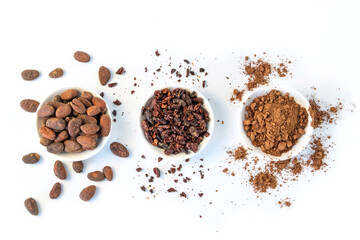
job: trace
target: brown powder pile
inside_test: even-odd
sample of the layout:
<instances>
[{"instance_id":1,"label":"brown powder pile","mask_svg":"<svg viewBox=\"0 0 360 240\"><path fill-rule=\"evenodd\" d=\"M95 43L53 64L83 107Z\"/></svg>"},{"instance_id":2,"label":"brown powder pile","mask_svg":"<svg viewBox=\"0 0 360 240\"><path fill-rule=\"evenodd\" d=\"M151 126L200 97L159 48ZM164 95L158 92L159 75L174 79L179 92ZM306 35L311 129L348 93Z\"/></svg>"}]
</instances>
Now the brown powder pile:
<instances>
[{"instance_id":1,"label":"brown powder pile","mask_svg":"<svg viewBox=\"0 0 360 240\"><path fill-rule=\"evenodd\" d=\"M243 146L240 146L235 149L231 151L226 152L236 160L243 160L247 159L248 152L247 151Z\"/></svg>"},{"instance_id":2,"label":"brown powder pile","mask_svg":"<svg viewBox=\"0 0 360 240\"><path fill-rule=\"evenodd\" d=\"M314 128L318 128L325 120L329 118L329 114L325 111L324 110L320 110L320 107L314 99L312 99L308 101L310 105L309 112L312 118L311 126Z\"/></svg>"},{"instance_id":3,"label":"brown powder pile","mask_svg":"<svg viewBox=\"0 0 360 240\"><path fill-rule=\"evenodd\" d=\"M233 95L230 99L231 102L234 102L235 100L240 101L242 101L242 98L244 94L245 90L239 91L238 89L234 89L233 91Z\"/></svg>"},{"instance_id":4,"label":"brown powder pile","mask_svg":"<svg viewBox=\"0 0 360 240\"><path fill-rule=\"evenodd\" d=\"M281 95L281 91L273 90L266 95L255 98L252 103L245 108L247 112L246 120L243 122L245 130L253 145L261 148L263 152L276 156L279 156L283 153L289 151L301 136L305 134L305 129L308 123L308 114L305 108L301 107L288 93Z\"/></svg>"},{"instance_id":5,"label":"brown powder pile","mask_svg":"<svg viewBox=\"0 0 360 240\"><path fill-rule=\"evenodd\" d=\"M326 156L325 151L323 148L323 144L321 143L321 139L317 138L318 139L314 139L314 140L311 144L311 149L314 151L309 160L308 161L308 165L310 162L310 166L314 169L312 170L319 170L326 164L322 161L325 157Z\"/></svg>"},{"instance_id":6,"label":"brown powder pile","mask_svg":"<svg viewBox=\"0 0 360 240\"><path fill-rule=\"evenodd\" d=\"M266 62L265 62L261 59L260 59L256 61L257 62L252 61L245 65L245 74L249 76L248 81L246 84L247 90L251 91L251 90L260 86L260 85L264 85L268 83L269 81L269 76L271 73L271 67L270 63Z\"/></svg>"},{"instance_id":7,"label":"brown powder pile","mask_svg":"<svg viewBox=\"0 0 360 240\"><path fill-rule=\"evenodd\" d=\"M248 55L245 59L244 72L248 77L248 82L245 84L248 91L250 91L260 86L265 85L269 83L271 74L276 73L281 77L286 77L289 73L287 64L291 64L291 61L285 60L279 64L275 64L268 61L262 58L256 60L250 61Z\"/></svg>"},{"instance_id":8,"label":"brown powder pile","mask_svg":"<svg viewBox=\"0 0 360 240\"><path fill-rule=\"evenodd\" d=\"M277 178L274 174L269 172L270 171L260 171L262 172L258 172L255 176L251 176L249 180L250 182L253 186L255 191L266 192L268 189L269 188L275 189L277 186Z\"/></svg>"}]
</instances>

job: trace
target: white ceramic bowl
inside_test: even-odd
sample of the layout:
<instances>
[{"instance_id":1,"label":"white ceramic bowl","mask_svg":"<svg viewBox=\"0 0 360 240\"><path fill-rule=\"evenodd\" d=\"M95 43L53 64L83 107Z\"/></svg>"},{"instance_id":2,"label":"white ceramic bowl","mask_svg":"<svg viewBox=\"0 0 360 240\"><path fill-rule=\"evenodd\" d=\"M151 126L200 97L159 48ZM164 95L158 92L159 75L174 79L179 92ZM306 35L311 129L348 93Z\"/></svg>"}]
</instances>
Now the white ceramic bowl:
<instances>
[{"instance_id":1,"label":"white ceramic bowl","mask_svg":"<svg viewBox=\"0 0 360 240\"><path fill-rule=\"evenodd\" d=\"M97 147L93 150L86 150L82 152L78 153L68 153L64 152L59 154L53 154L46 151L46 147L44 145L45 152L49 154L50 156L59 158L60 160L75 161L85 160L92 157L93 156L102 150L102 149L106 144L108 140L112 130L110 130L109 136L105 137L99 137L98 143ZM83 91L87 91L91 93L94 97L98 97L104 100L106 104L107 108L106 112L110 116L111 122L112 124L112 119L108 105L108 104L98 93L91 89L78 87L68 87L60 89L59 89L50 94L48 97L43 100L38 109L39 109L48 102L53 100L53 98L57 95L59 95L66 90L71 89L75 89L82 93ZM39 138L40 138L39 129L41 126L42 122L42 118L37 117L36 122L36 127Z\"/></svg>"},{"instance_id":2,"label":"white ceramic bowl","mask_svg":"<svg viewBox=\"0 0 360 240\"><path fill-rule=\"evenodd\" d=\"M193 157L203 151L206 146L209 142L213 133L214 127L214 114L210 104L206 97L202 93L197 90L179 86L178 87L168 86L158 88L149 92L146 96L143 103L140 107L139 121L138 126L139 126L139 130L143 144L147 146L158 155L165 158L176 160L181 160ZM154 95L154 91L163 89L167 88L171 91L176 88L184 89L190 92L195 91L198 97L202 98L204 101L203 108L207 110L209 115L210 121L207 123L208 127L208 132L211 134L207 137L204 137L203 141L199 145L199 150L195 153L190 150L188 154L182 153L167 155L164 153L164 149L162 149L149 143L145 138L143 129L141 127L141 121L146 118L141 113L141 108L146 105L147 101Z\"/></svg>"},{"instance_id":3,"label":"white ceramic bowl","mask_svg":"<svg viewBox=\"0 0 360 240\"><path fill-rule=\"evenodd\" d=\"M261 157L269 158L272 160L285 160L294 157L302 151L307 145L311 139L313 133L313 129L311 126L312 119L310 115L308 110L310 106L308 101L301 93L294 89L286 86L268 86L264 87L261 87L244 95L243 98L242 105L240 113L240 121L239 119L240 126L240 130L241 142L249 148L257 155ZM283 94L288 93L302 107L306 109L308 113L308 124L305 130L306 133L298 139L298 141L289 151L284 153L280 156L274 156L263 152L260 147L255 147L252 143L250 139L246 134L246 131L244 130L243 121L245 120L245 116L247 112L244 107L248 106L256 97L262 96L268 93L273 89L278 90Z\"/></svg>"}]
</instances>

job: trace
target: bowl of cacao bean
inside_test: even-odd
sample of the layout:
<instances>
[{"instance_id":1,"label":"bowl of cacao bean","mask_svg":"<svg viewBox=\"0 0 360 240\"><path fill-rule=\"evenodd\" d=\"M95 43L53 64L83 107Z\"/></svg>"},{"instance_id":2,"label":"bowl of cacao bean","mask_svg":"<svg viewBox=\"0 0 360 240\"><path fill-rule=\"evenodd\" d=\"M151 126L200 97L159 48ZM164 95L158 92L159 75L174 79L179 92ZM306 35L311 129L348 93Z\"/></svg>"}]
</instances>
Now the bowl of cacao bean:
<instances>
[{"instance_id":1,"label":"bowl of cacao bean","mask_svg":"<svg viewBox=\"0 0 360 240\"><path fill-rule=\"evenodd\" d=\"M102 97L93 90L76 87L67 87L55 91L48 96L41 104L37 112L37 118L36 125L41 144L46 147L47 152L56 155L63 160L76 161L88 159L98 153L105 145L111 132L111 126L112 120L109 111L108 105Z\"/></svg>"},{"instance_id":2,"label":"bowl of cacao bean","mask_svg":"<svg viewBox=\"0 0 360 240\"><path fill-rule=\"evenodd\" d=\"M240 114L240 134L242 142L257 155L266 159L270 159L276 161L290 159L294 157L304 150L311 139L313 132L313 128L311 125L312 119L309 113L310 104L306 98L298 91L292 88L285 86L266 86L247 93L244 97L242 108Z\"/></svg>"},{"instance_id":3,"label":"bowl of cacao bean","mask_svg":"<svg viewBox=\"0 0 360 240\"><path fill-rule=\"evenodd\" d=\"M210 140L214 127L214 115L209 101L198 91L187 88L166 87L159 90L152 91L146 101L141 107L140 119L139 124L141 129L140 131L145 144L163 158L179 159L184 159L193 157L204 149Z\"/></svg>"}]
</instances>

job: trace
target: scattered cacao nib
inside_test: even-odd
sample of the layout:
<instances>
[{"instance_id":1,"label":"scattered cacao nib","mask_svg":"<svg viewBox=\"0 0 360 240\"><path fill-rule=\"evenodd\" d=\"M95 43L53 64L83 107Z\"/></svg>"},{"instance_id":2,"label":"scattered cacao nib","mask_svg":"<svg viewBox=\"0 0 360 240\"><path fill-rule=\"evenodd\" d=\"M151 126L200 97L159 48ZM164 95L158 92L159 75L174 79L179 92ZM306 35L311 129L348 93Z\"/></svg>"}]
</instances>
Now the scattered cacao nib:
<instances>
[{"instance_id":1,"label":"scattered cacao nib","mask_svg":"<svg viewBox=\"0 0 360 240\"><path fill-rule=\"evenodd\" d=\"M160 54L158 50L156 50L155 53L156 56L160 56Z\"/></svg>"},{"instance_id":2,"label":"scattered cacao nib","mask_svg":"<svg viewBox=\"0 0 360 240\"><path fill-rule=\"evenodd\" d=\"M206 72L205 75L206 76L209 74Z\"/></svg>"},{"instance_id":3,"label":"scattered cacao nib","mask_svg":"<svg viewBox=\"0 0 360 240\"><path fill-rule=\"evenodd\" d=\"M174 174L176 172L176 168L170 168L169 172L170 174Z\"/></svg>"},{"instance_id":4,"label":"scattered cacao nib","mask_svg":"<svg viewBox=\"0 0 360 240\"><path fill-rule=\"evenodd\" d=\"M186 69L186 77L189 77L190 73L190 70L188 69Z\"/></svg>"},{"instance_id":5,"label":"scattered cacao nib","mask_svg":"<svg viewBox=\"0 0 360 240\"><path fill-rule=\"evenodd\" d=\"M190 73L192 76L195 75L195 72L191 70Z\"/></svg>"},{"instance_id":6,"label":"scattered cacao nib","mask_svg":"<svg viewBox=\"0 0 360 240\"><path fill-rule=\"evenodd\" d=\"M114 104L118 106L122 104L121 103L117 98L115 101L113 101Z\"/></svg>"},{"instance_id":7,"label":"scattered cacao nib","mask_svg":"<svg viewBox=\"0 0 360 240\"><path fill-rule=\"evenodd\" d=\"M115 110L112 111L113 116L116 116L117 115L117 111Z\"/></svg>"},{"instance_id":8,"label":"scattered cacao nib","mask_svg":"<svg viewBox=\"0 0 360 240\"><path fill-rule=\"evenodd\" d=\"M146 158L145 155L142 155L141 158L145 159Z\"/></svg>"},{"instance_id":9,"label":"scattered cacao nib","mask_svg":"<svg viewBox=\"0 0 360 240\"><path fill-rule=\"evenodd\" d=\"M109 82L108 87L112 88L116 86L117 85L116 81L115 83L110 83Z\"/></svg>"},{"instance_id":10,"label":"scattered cacao nib","mask_svg":"<svg viewBox=\"0 0 360 240\"><path fill-rule=\"evenodd\" d=\"M157 72L160 72L161 70L161 68L156 69Z\"/></svg>"},{"instance_id":11,"label":"scattered cacao nib","mask_svg":"<svg viewBox=\"0 0 360 240\"><path fill-rule=\"evenodd\" d=\"M177 190L171 187L172 188L170 188L166 191L171 192L177 192Z\"/></svg>"},{"instance_id":12,"label":"scattered cacao nib","mask_svg":"<svg viewBox=\"0 0 360 240\"><path fill-rule=\"evenodd\" d=\"M134 94L135 90L133 90L132 89L131 94Z\"/></svg>"},{"instance_id":13,"label":"scattered cacao nib","mask_svg":"<svg viewBox=\"0 0 360 240\"><path fill-rule=\"evenodd\" d=\"M160 170L157 168L153 168L153 171L157 178L161 177L160 176Z\"/></svg>"},{"instance_id":14,"label":"scattered cacao nib","mask_svg":"<svg viewBox=\"0 0 360 240\"><path fill-rule=\"evenodd\" d=\"M198 195L201 197L203 197L204 193L199 193Z\"/></svg>"},{"instance_id":15,"label":"scattered cacao nib","mask_svg":"<svg viewBox=\"0 0 360 240\"><path fill-rule=\"evenodd\" d=\"M116 119L113 119L113 122L116 122Z\"/></svg>"},{"instance_id":16,"label":"scattered cacao nib","mask_svg":"<svg viewBox=\"0 0 360 240\"><path fill-rule=\"evenodd\" d=\"M204 180L204 175L202 171L203 170L199 170L199 172L202 180L203 178Z\"/></svg>"},{"instance_id":17,"label":"scattered cacao nib","mask_svg":"<svg viewBox=\"0 0 360 240\"><path fill-rule=\"evenodd\" d=\"M146 68L145 66L145 72L149 71L148 70L147 66Z\"/></svg>"},{"instance_id":18,"label":"scattered cacao nib","mask_svg":"<svg viewBox=\"0 0 360 240\"><path fill-rule=\"evenodd\" d=\"M152 176L150 176L149 181L149 182L153 182L154 181L154 177Z\"/></svg>"},{"instance_id":19,"label":"scattered cacao nib","mask_svg":"<svg viewBox=\"0 0 360 240\"><path fill-rule=\"evenodd\" d=\"M142 168L138 167L139 168L136 168L137 173L138 172L142 171Z\"/></svg>"},{"instance_id":20,"label":"scattered cacao nib","mask_svg":"<svg viewBox=\"0 0 360 240\"><path fill-rule=\"evenodd\" d=\"M180 193L180 197L188 198L187 197L186 193L182 192Z\"/></svg>"},{"instance_id":21,"label":"scattered cacao nib","mask_svg":"<svg viewBox=\"0 0 360 240\"><path fill-rule=\"evenodd\" d=\"M201 71L201 73L205 71L205 69L204 68L200 68L199 71L200 73Z\"/></svg>"},{"instance_id":22,"label":"scattered cacao nib","mask_svg":"<svg viewBox=\"0 0 360 240\"><path fill-rule=\"evenodd\" d=\"M189 162L191 160L188 158L184 160L186 161L184 162Z\"/></svg>"},{"instance_id":23,"label":"scattered cacao nib","mask_svg":"<svg viewBox=\"0 0 360 240\"><path fill-rule=\"evenodd\" d=\"M120 67L116 72L116 74L121 75L125 73L125 71L123 67Z\"/></svg>"},{"instance_id":24,"label":"scattered cacao nib","mask_svg":"<svg viewBox=\"0 0 360 240\"><path fill-rule=\"evenodd\" d=\"M140 187L141 190L145 192L146 190L145 186L144 185Z\"/></svg>"},{"instance_id":25,"label":"scattered cacao nib","mask_svg":"<svg viewBox=\"0 0 360 240\"><path fill-rule=\"evenodd\" d=\"M164 159L162 157L158 157L158 162L160 162Z\"/></svg>"},{"instance_id":26,"label":"scattered cacao nib","mask_svg":"<svg viewBox=\"0 0 360 240\"><path fill-rule=\"evenodd\" d=\"M103 99L104 95L104 92L102 92L99 94Z\"/></svg>"},{"instance_id":27,"label":"scattered cacao nib","mask_svg":"<svg viewBox=\"0 0 360 240\"><path fill-rule=\"evenodd\" d=\"M176 72L176 69L174 68L172 69L171 70L171 74L172 74Z\"/></svg>"},{"instance_id":28,"label":"scattered cacao nib","mask_svg":"<svg viewBox=\"0 0 360 240\"><path fill-rule=\"evenodd\" d=\"M186 59L184 59L184 62L187 64L191 63Z\"/></svg>"},{"instance_id":29,"label":"scattered cacao nib","mask_svg":"<svg viewBox=\"0 0 360 240\"><path fill-rule=\"evenodd\" d=\"M154 192L153 189L151 189L148 191L152 194Z\"/></svg>"},{"instance_id":30,"label":"scattered cacao nib","mask_svg":"<svg viewBox=\"0 0 360 240\"><path fill-rule=\"evenodd\" d=\"M207 81L203 80L202 85L203 88L205 88L206 84L206 82Z\"/></svg>"},{"instance_id":31,"label":"scattered cacao nib","mask_svg":"<svg viewBox=\"0 0 360 240\"><path fill-rule=\"evenodd\" d=\"M179 171L181 171L182 167L182 163L181 165L180 163L177 169Z\"/></svg>"}]
</instances>

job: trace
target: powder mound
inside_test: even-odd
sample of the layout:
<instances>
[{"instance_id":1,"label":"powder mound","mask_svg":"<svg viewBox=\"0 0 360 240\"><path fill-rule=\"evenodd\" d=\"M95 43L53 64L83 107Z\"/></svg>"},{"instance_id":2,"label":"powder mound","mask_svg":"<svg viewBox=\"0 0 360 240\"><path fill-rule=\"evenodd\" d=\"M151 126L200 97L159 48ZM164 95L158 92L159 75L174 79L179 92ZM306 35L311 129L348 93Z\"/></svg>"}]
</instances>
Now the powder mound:
<instances>
[{"instance_id":1,"label":"powder mound","mask_svg":"<svg viewBox=\"0 0 360 240\"><path fill-rule=\"evenodd\" d=\"M262 171L253 176L251 176L250 179L250 183L252 184L255 191L266 192L267 192L268 188L270 188L275 189L277 186L277 177L273 174L268 171Z\"/></svg>"},{"instance_id":2,"label":"powder mound","mask_svg":"<svg viewBox=\"0 0 360 240\"><path fill-rule=\"evenodd\" d=\"M242 98L244 94L245 90L243 90L239 91L238 89L234 89L233 91L233 95L230 99L231 102L238 101L242 101Z\"/></svg>"},{"instance_id":3,"label":"powder mound","mask_svg":"<svg viewBox=\"0 0 360 240\"><path fill-rule=\"evenodd\" d=\"M255 147L260 147L263 152L276 156L279 156L283 153L289 151L301 136L305 134L305 129L308 124L308 114L305 108L301 107L288 93L282 95L280 91L276 90L272 90L266 95L255 98L245 109L248 112L243 123L247 136L249 137Z\"/></svg>"},{"instance_id":4,"label":"powder mound","mask_svg":"<svg viewBox=\"0 0 360 240\"><path fill-rule=\"evenodd\" d=\"M231 151L226 152L236 160L243 160L247 159L248 152L247 151L243 146L240 146L235 149Z\"/></svg>"}]
</instances>

